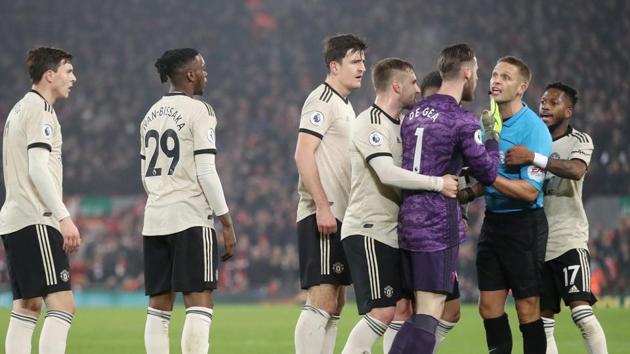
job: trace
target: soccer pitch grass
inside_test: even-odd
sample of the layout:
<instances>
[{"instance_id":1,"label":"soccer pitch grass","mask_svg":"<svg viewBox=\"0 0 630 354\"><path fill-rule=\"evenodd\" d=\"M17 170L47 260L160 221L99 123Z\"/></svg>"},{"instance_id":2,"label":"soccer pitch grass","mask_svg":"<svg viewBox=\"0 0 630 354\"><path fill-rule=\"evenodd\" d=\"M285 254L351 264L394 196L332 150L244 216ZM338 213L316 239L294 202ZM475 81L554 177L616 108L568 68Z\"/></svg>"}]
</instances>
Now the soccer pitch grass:
<instances>
[{"instance_id":1,"label":"soccer pitch grass","mask_svg":"<svg viewBox=\"0 0 630 354\"><path fill-rule=\"evenodd\" d=\"M240 354L245 353L261 354L274 353L293 353L293 329L301 308L296 305L264 305L260 304L242 305L222 304L215 305L215 315L211 330L210 353ZM99 354L104 353L129 354L144 353L143 334L146 308L81 308L76 315L69 337L67 354ZM462 310L462 318L460 322L448 336L440 349L440 353L487 353L483 325L474 305L465 305ZM630 311L621 309L596 309L596 313L606 333L609 353L630 353ZM586 353L578 330L571 321L569 311L564 309L557 318L556 337L560 353ZM358 318L354 304L347 304L340 322L335 353L340 353L348 334ZM179 344L184 317L183 308L179 307L174 312L170 327L171 353L180 353ZM514 309L508 309L514 342L513 353L522 353L522 343ZM3 307L0 311L0 334L3 348L9 316L9 309ZM33 342L33 353L37 352L37 340L42 322L40 318ZM373 353L382 353L381 341L378 341Z\"/></svg>"}]
</instances>

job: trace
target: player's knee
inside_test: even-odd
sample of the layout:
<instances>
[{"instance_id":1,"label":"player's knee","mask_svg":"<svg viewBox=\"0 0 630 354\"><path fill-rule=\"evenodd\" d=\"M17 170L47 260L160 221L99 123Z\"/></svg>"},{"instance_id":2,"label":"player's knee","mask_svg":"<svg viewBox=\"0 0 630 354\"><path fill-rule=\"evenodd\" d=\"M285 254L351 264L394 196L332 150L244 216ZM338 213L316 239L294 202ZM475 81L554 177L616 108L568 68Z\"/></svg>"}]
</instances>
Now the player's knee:
<instances>
[{"instance_id":1,"label":"player's knee","mask_svg":"<svg viewBox=\"0 0 630 354\"><path fill-rule=\"evenodd\" d=\"M36 314L40 314L43 303L43 298L33 298L31 299L24 299L19 302L19 304L15 304L13 309L19 312L23 312L33 314L38 313Z\"/></svg>"},{"instance_id":2,"label":"player's knee","mask_svg":"<svg viewBox=\"0 0 630 354\"><path fill-rule=\"evenodd\" d=\"M445 311L442 316L441 319L447 321L447 322L456 323L458 322L461 316L461 313L458 307L457 309L448 311Z\"/></svg>"},{"instance_id":3,"label":"player's knee","mask_svg":"<svg viewBox=\"0 0 630 354\"><path fill-rule=\"evenodd\" d=\"M516 300L516 307L519 323L529 323L538 320L540 317L539 299L536 297L531 297L529 298Z\"/></svg>"},{"instance_id":4,"label":"player's knee","mask_svg":"<svg viewBox=\"0 0 630 354\"><path fill-rule=\"evenodd\" d=\"M480 301L479 306L479 312L482 318L485 319L496 318L502 316L504 312L504 308L503 304L497 304L490 301Z\"/></svg>"},{"instance_id":5,"label":"player's knee","mask_svg":"<svg viewBox=\"0 0 630 354\"><path fill-rule=\"evenodd\" d=\"M370 311L369 315L387 325L392 322L396 313L396 311L395 307L387 307L385 308L375 308Z\"/></svg>"}]
</instances>

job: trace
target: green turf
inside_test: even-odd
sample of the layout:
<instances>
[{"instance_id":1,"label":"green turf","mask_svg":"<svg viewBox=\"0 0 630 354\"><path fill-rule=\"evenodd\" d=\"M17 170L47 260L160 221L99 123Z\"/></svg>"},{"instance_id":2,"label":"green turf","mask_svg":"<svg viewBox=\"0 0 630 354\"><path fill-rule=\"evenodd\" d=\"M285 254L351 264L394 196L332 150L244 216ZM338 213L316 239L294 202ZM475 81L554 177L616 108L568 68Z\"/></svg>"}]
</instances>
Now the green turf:
<instances>
[{"instance_id":1,"label":"green turf","mask_svg":"<svg viewBox=\"0 0 630 354\"><path fill-rule=\"evenodd\" d=\"M257 354L274 353L293 353L293 328L300 310L300 306L290 305L235 305L217 304L211 332L211 353L226 353L230 354L251 353ZM143 331L146 310L141 308L81 308L77 314L69 338L67 354L136 353L143 353ZM441 348L440 353L486 353L483 326L474 306L468 305L463 308L461 321L449 335ZM630 311L621 309L597 309L596 313L606 333L609 353L630 353ZM560 353L585 353L579 332L571 321L568 311L564 310L558 317L556 329L556 337ZM347 336L358 317L354 305L348 305L342 317L339 326L336 353L340 352ZM183 321L183 308L176 308L171 325L171 353L179 353L179 342ZM514 353L522 353L522 343L514 312L509 311L514 341ZM0 309L0 336L3 343L8 320L9 309ZM38 333L41 326L40 320L32 348L37 348ZM374 353L382 353L380 341L375 347Z\"/></svg>"}]
</instances>

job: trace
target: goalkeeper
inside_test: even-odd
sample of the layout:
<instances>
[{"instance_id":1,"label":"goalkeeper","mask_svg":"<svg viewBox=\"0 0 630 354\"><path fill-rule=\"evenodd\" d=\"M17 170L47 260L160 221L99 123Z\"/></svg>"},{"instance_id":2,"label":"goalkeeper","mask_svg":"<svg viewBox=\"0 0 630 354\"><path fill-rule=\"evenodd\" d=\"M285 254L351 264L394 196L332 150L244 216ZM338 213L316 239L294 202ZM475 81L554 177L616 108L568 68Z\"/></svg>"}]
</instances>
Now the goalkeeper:
<instances>
[{"instance_id":1,"label":"goalkeeper","mask_svg":"<svg viewBox=\"0 0 630 354\"><path fill-rule=\"evenodd\" d=\"M482 187L478 185L463 190L457 195L461 202L467 202L485 193L486 211L479 240L476 260L480 297L480 313L483 318L489 352L493 354L512 353L512 338L507 316L504 309L508 293L511 289L515 301L520 330L523 337L524 353L546 353L546 337L540 314L539 302L542 286L541 276L548 230L547 221L543 208L543 183L545 175L543 170L532 165L520 166L507 166L503 161L506 151L518 144L525 145L530 150L548 157L551 151L552 143L549 131L541 119L521 100L528 87L531 77L529 69L523 61L514 57L504 57L499 59L492 73L490 82L492 99L497 103L502 121L502 127L499 146L502 158L498 176L492 186ZM482 124L495 124L492 113L496 113L496 109L483 114Z\"/></svg>"}]
</instances>

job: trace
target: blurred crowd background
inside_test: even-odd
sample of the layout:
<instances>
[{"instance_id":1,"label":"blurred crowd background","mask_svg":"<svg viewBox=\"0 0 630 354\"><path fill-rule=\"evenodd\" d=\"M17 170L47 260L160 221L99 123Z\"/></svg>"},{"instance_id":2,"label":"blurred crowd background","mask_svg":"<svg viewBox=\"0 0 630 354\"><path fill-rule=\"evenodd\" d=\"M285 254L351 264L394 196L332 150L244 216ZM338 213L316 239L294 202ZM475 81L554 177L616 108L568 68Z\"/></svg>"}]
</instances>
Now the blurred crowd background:
<instances>
[{"instance_id":1,"label":"blurred crowd background","mask_svg":"<svg viewBox=\"0 0 630 354\"><path fill-rule=\"evenodd\" d=\"M499 56L518 55L530 65L534 77L524 100L535 110L546 83L564 81L580 90L573 126L592 135L596 149L584 185L584 201L606 196L620 199L630 194L630 172L628 135L630 118L622 109L630 104L630 81L625 69L630 61L630 4L624 0L530 1L500 2L489 0L471 1L303 1L281 0L196 1L139 0L98 2L69 0L62 3L18 0L3 4L0 68L0 117L2 125L14 103L31 87L23 64L28 49L42 45L61 47L73 53L78 81L69 99L55 105L63 130L64 193L83 235L84 245L72 258L73 282L76 290L99 289L130 291L143 290L141 235L144 196L139 177L139 123L148 109L169 87L161 84L153 63L167 48L194 47L205 56L209 83L202 98L213 106L218 116L218 168L237 229L238 251L233 260L221 266L219 292L256 299L280 298L295 295L299 290L295 222L297 175L293 158L301 106L307 94L326 77L320 41L329 34L353 32L368 40L367 66L385 57L397 56L413 62L419 78L434 69L439 51L448 44L465 41L475 47L480 67L477 100L467 108L477 112L488 102L485 94L491 70ZM630 210L613 203L605 214L613 218L591 219L592 273L598 294L629 294L630 267ZM462 262L460 280L464 300L476 299L474 264L475 244L483 214L482 202L471 207L470 238L461 250ZM362 88L349 97L357 113L368 107L374 95L368 74ZM9 289L4 258L0 253L0 289Z\"/></svg>"}]
</instances>

